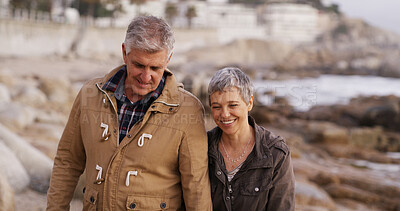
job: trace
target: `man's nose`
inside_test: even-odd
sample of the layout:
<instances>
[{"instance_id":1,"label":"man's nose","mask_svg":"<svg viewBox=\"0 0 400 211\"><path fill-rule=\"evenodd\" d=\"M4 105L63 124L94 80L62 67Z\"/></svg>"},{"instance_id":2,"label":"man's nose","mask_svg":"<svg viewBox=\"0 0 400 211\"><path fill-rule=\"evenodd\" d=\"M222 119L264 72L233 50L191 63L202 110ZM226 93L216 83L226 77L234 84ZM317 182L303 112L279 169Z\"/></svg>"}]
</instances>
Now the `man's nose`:
<instances>
[{"instance_id":1,"label":"man's nose","mask_svg":"<svg viewBox=\"0 0 400 211\"><path fill-rule=\"evenodd\" d=\"M145 83L146 83L150 82L151 78L151 75L149 70L144 70L141 75L140 77L142 82Z\"/></svg>"}]
</instances>

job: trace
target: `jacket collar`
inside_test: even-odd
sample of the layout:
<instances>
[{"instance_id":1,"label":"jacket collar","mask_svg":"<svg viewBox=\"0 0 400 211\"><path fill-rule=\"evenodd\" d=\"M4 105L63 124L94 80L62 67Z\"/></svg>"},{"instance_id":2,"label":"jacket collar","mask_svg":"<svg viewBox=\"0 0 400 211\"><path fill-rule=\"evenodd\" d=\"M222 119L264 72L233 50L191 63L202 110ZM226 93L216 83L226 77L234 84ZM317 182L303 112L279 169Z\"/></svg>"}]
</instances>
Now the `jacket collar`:
<instances>
[{"instance_id":1,"label":"jacket collar","mask_svg":"<svg viewBox=\"0 0 400 211\"><path fill-rule=\"evenodd\" d=\"M253 151L249 154L248 158L244 162L242 168L248 169L255 168L265 168L272 167L273 163L272 162L272 154L270 149L270 143L276 142L276 139L281 139L280 137L276 137L270 132L264 128L256 124L254 118L248 115L248 121L250 125L254 128L255 132L255 145ZM220 154L218 150L218 143L222 134L222 130L218 127L213 128L208 134L209 146L209 155L218 162L223 163Z\"/></svg>"},{"instance_id":2,"label":"jacket collar","mask_svg":"<svg viewBox=\"0 0 400 211\"><path fill-rule=\"evenodd\" d=\"M172 113L176 112L179 106L179 88L183 88L183 85L181 83L177 83L176 79L172 72L168 69L166 69L164 74L166 75L166 79L164 88L161 95L154 101L152 105L149 109L151 111L156 111L164 113ZM97 87L101 87L112 77L125 65L122 65L115 68L110 72L103 77L97 85ZM104 90L100 90L103 91L104 93Z\"/></svg>"}]
</instances>

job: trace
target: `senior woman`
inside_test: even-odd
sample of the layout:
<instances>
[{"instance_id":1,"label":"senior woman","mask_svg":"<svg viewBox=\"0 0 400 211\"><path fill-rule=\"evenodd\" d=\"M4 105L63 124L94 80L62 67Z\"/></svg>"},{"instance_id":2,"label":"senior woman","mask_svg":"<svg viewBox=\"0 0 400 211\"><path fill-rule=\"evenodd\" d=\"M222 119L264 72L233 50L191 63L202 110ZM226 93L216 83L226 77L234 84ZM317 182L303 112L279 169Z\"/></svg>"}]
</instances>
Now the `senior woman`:
<instances>
[{"instance_id":1,"label":"senior woman","mask_svg":"<svg viewBox=\"0 0 400 211\"><path fill-rule=\"evenodd\" d=\"M208 91L212 115L217 127L208 132L209 152L209 173L211 184L213 210L254 211L264 210L273 211L294 211L294 187L295 183L289 148L281 137L274 135L263 127L256 124L253 118L248 115L253 106L253 88L249 77L236 67L228 67L220 70L214 75L209 84Z\"/></svg>"}]
</instances>

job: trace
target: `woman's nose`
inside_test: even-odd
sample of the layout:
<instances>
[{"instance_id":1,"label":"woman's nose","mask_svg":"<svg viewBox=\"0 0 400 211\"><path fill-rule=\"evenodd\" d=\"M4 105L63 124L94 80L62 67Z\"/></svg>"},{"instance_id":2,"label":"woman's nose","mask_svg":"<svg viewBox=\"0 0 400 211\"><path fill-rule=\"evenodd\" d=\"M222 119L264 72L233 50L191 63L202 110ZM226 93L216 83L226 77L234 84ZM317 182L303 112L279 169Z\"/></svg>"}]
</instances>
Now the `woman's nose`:
<instances>
[{"instance_id":1,"label":"woman's nose","mask_svg":"<svg viewBox=\"0 0 400 211\"><path fill-rule=\"evenodd\" d=\"M222 111L221 116L224 117L229 117L230 115L229 111L227 110L229 109L223 108L222 107Z\"/></svg>"}]
</instances>

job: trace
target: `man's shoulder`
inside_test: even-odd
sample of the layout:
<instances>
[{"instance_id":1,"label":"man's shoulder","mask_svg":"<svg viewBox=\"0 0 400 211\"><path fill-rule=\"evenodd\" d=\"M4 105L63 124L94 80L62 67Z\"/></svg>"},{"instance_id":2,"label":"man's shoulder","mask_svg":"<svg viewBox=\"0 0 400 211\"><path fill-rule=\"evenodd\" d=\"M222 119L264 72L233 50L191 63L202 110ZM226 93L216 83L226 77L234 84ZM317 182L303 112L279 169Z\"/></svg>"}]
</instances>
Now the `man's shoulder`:
<instances>
[{"instance_id":1,"label":"man's shoulder","mask_svg":"<svg viewBox=\"0 0 400 211\"><path fill-rule=\"evenodd\" d=\"M84 84L83 86L92 86L97 84L102 85L103 78L92 78L94 79L87 80Z\"/></svg>"},{"instance_id":2,"label":"man's shoulder","mask_svg":"<svg viewBox=\"0 0 400 211\"><path fill-rule=\"evenodd\" d=\"M120 70L123 65L122 65L113 69L109 72L104 75L104 76L91 79L87 80L83 85L82 87L85 88L99 86L101 89L103 85L104 87L104 83L106 83L108 79L109 79Z\"/></svg>"},{"instance_id":3,"label":"man's shoulder","mask_svg":"<svg viewBox=\"0 0 400 211\"><path fill-rule=\"evenodd\" d=\"M102 83L102 78L93 78L95 79L91 79L87 81L85 81L81 88L81 92L84 91L84 93L89 93L87 92L93 91L95 91L91 89L97 89L97 86L100 86L100 89L103 84Z\"/></svg>"},{"instance_id":4,"label":"man's shoulder","mask_svg":"<svg viewBox=\"0 0 400 211\"><path fill-rule=\"evenodd\" d=\"M191 104L195 104L202 107L204 109L203 105L199 99L192 93L184 89L183 86L178 86L178 91L179 91L181 95L182 103L185 104L189 103Z\"/></svg>"}]
</instances>

